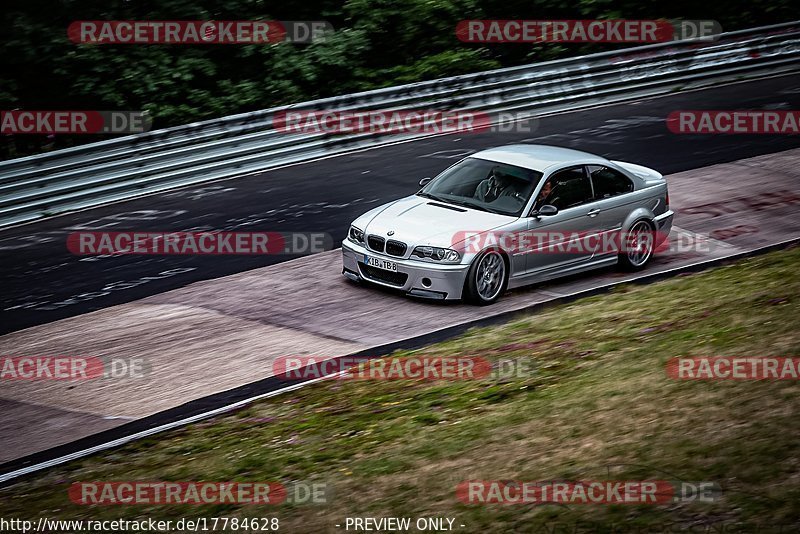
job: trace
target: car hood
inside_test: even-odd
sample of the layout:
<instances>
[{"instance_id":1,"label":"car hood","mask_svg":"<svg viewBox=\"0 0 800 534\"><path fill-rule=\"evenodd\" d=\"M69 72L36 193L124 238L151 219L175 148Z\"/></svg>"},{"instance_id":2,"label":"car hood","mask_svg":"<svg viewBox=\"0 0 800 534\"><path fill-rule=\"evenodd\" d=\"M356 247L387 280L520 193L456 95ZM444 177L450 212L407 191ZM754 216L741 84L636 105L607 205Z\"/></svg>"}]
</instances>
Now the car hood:
<instances>
[{"instance_id":1,"label":"car hood","mask_svg":"<svg viewBox=\"0 0 800 534\"><path fill-rule=\"evenodd\" d=\"M366 234L378 235L387 239L392 239L406 243L409 247L409 253L416 245L428 245L448 248L463 239L467 233L472 234L494 229L514 221L518 217L502 215L451 205L413 195L379 207L365 214L353 223L364 230ZM390 237L388 232L394 232Z\"/></svg>"}]
</instances>

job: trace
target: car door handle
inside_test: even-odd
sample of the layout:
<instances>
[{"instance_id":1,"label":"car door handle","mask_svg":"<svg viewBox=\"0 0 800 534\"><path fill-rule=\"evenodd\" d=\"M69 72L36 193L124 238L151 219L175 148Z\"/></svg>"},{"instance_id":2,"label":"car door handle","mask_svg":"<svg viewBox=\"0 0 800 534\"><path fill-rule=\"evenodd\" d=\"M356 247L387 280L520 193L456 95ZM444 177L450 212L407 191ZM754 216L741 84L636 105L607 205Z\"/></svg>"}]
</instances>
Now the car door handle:
<instances>
[{"instance_id":1,"label":"car door handle","mask_svg":"<svg viewBox=\"0 0 800 534\"><path fill-rule=\"evenodd\" d=\"M600 212L602 210L596 209L591 209L587 214L587 216L592 217L593 217L597 216Z\"/></svg>"}]
</instances>

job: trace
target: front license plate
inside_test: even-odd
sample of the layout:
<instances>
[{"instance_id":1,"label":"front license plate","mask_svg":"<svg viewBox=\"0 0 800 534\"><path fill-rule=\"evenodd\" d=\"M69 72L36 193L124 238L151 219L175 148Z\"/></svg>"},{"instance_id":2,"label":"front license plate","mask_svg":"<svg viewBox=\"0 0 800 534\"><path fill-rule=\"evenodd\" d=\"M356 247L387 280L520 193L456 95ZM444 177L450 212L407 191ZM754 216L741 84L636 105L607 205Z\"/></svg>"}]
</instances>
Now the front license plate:
<instances>
[{"instance_id":1,"label":"front license plate","mask_svg":"<svg viewBox=\"0 0 800 534\"><path fill-rule=\"evenodd\" d=\"M397 272L397 264L398 263L374 257L365 256L365 264L374 267L382 269L393 272Z\"/></svg>"}]
</instances>

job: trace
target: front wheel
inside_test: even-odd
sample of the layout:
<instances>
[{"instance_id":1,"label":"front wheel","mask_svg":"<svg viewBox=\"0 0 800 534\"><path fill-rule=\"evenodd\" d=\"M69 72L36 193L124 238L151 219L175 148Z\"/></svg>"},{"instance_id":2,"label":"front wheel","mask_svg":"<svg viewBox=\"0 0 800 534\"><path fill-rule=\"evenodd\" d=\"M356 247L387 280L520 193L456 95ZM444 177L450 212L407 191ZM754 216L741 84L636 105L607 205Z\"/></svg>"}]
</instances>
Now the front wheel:
<instances>
[{"instance_id":1,"label":"front wheel","mask_svg":"<svg viewBox=\"0 0 800 534\"><path fill-rule=\"evenodd\" d=\"M498 250L488 250L481 253L473 262L467 274L466 289L467 300L479 305L487 305L496 301L505 290L508 282L508 274L505 260Z\"/></svg>"},{"instance_id":2,"label":"front wheel","mask_svg":"<svg viewBox=\"0 0 800 534\"><path fill-rule=\"evenodd\" d=\"M655 235L653 225L646 220L639 220L632 225L622 241L624 248L619 255L619 264L622 269L630 271L638 271L644 269L652 257L655 243Z\"/></svg>"}]
</instances>

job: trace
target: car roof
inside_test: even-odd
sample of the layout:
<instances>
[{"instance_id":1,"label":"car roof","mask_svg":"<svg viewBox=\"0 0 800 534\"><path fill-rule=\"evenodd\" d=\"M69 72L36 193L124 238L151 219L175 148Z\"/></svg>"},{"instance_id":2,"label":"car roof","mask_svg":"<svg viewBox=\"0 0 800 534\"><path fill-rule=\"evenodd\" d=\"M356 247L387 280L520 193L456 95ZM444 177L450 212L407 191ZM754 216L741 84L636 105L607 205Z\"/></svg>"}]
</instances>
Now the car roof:
<instances>
[{"instance_id":1,"label":"car roof","mask_svg":"<svg viewBox=\"0 0 800 534\"><path fill-rule=\"evenodd\" d=\"M554 166L589 164L597 164L608 165L610 161L602 157L582 151L566 148L546 145L532 144L515 144L492 148L475 153L471 157L512 165L543 172Z\"/></svg>"}]
</instances>

